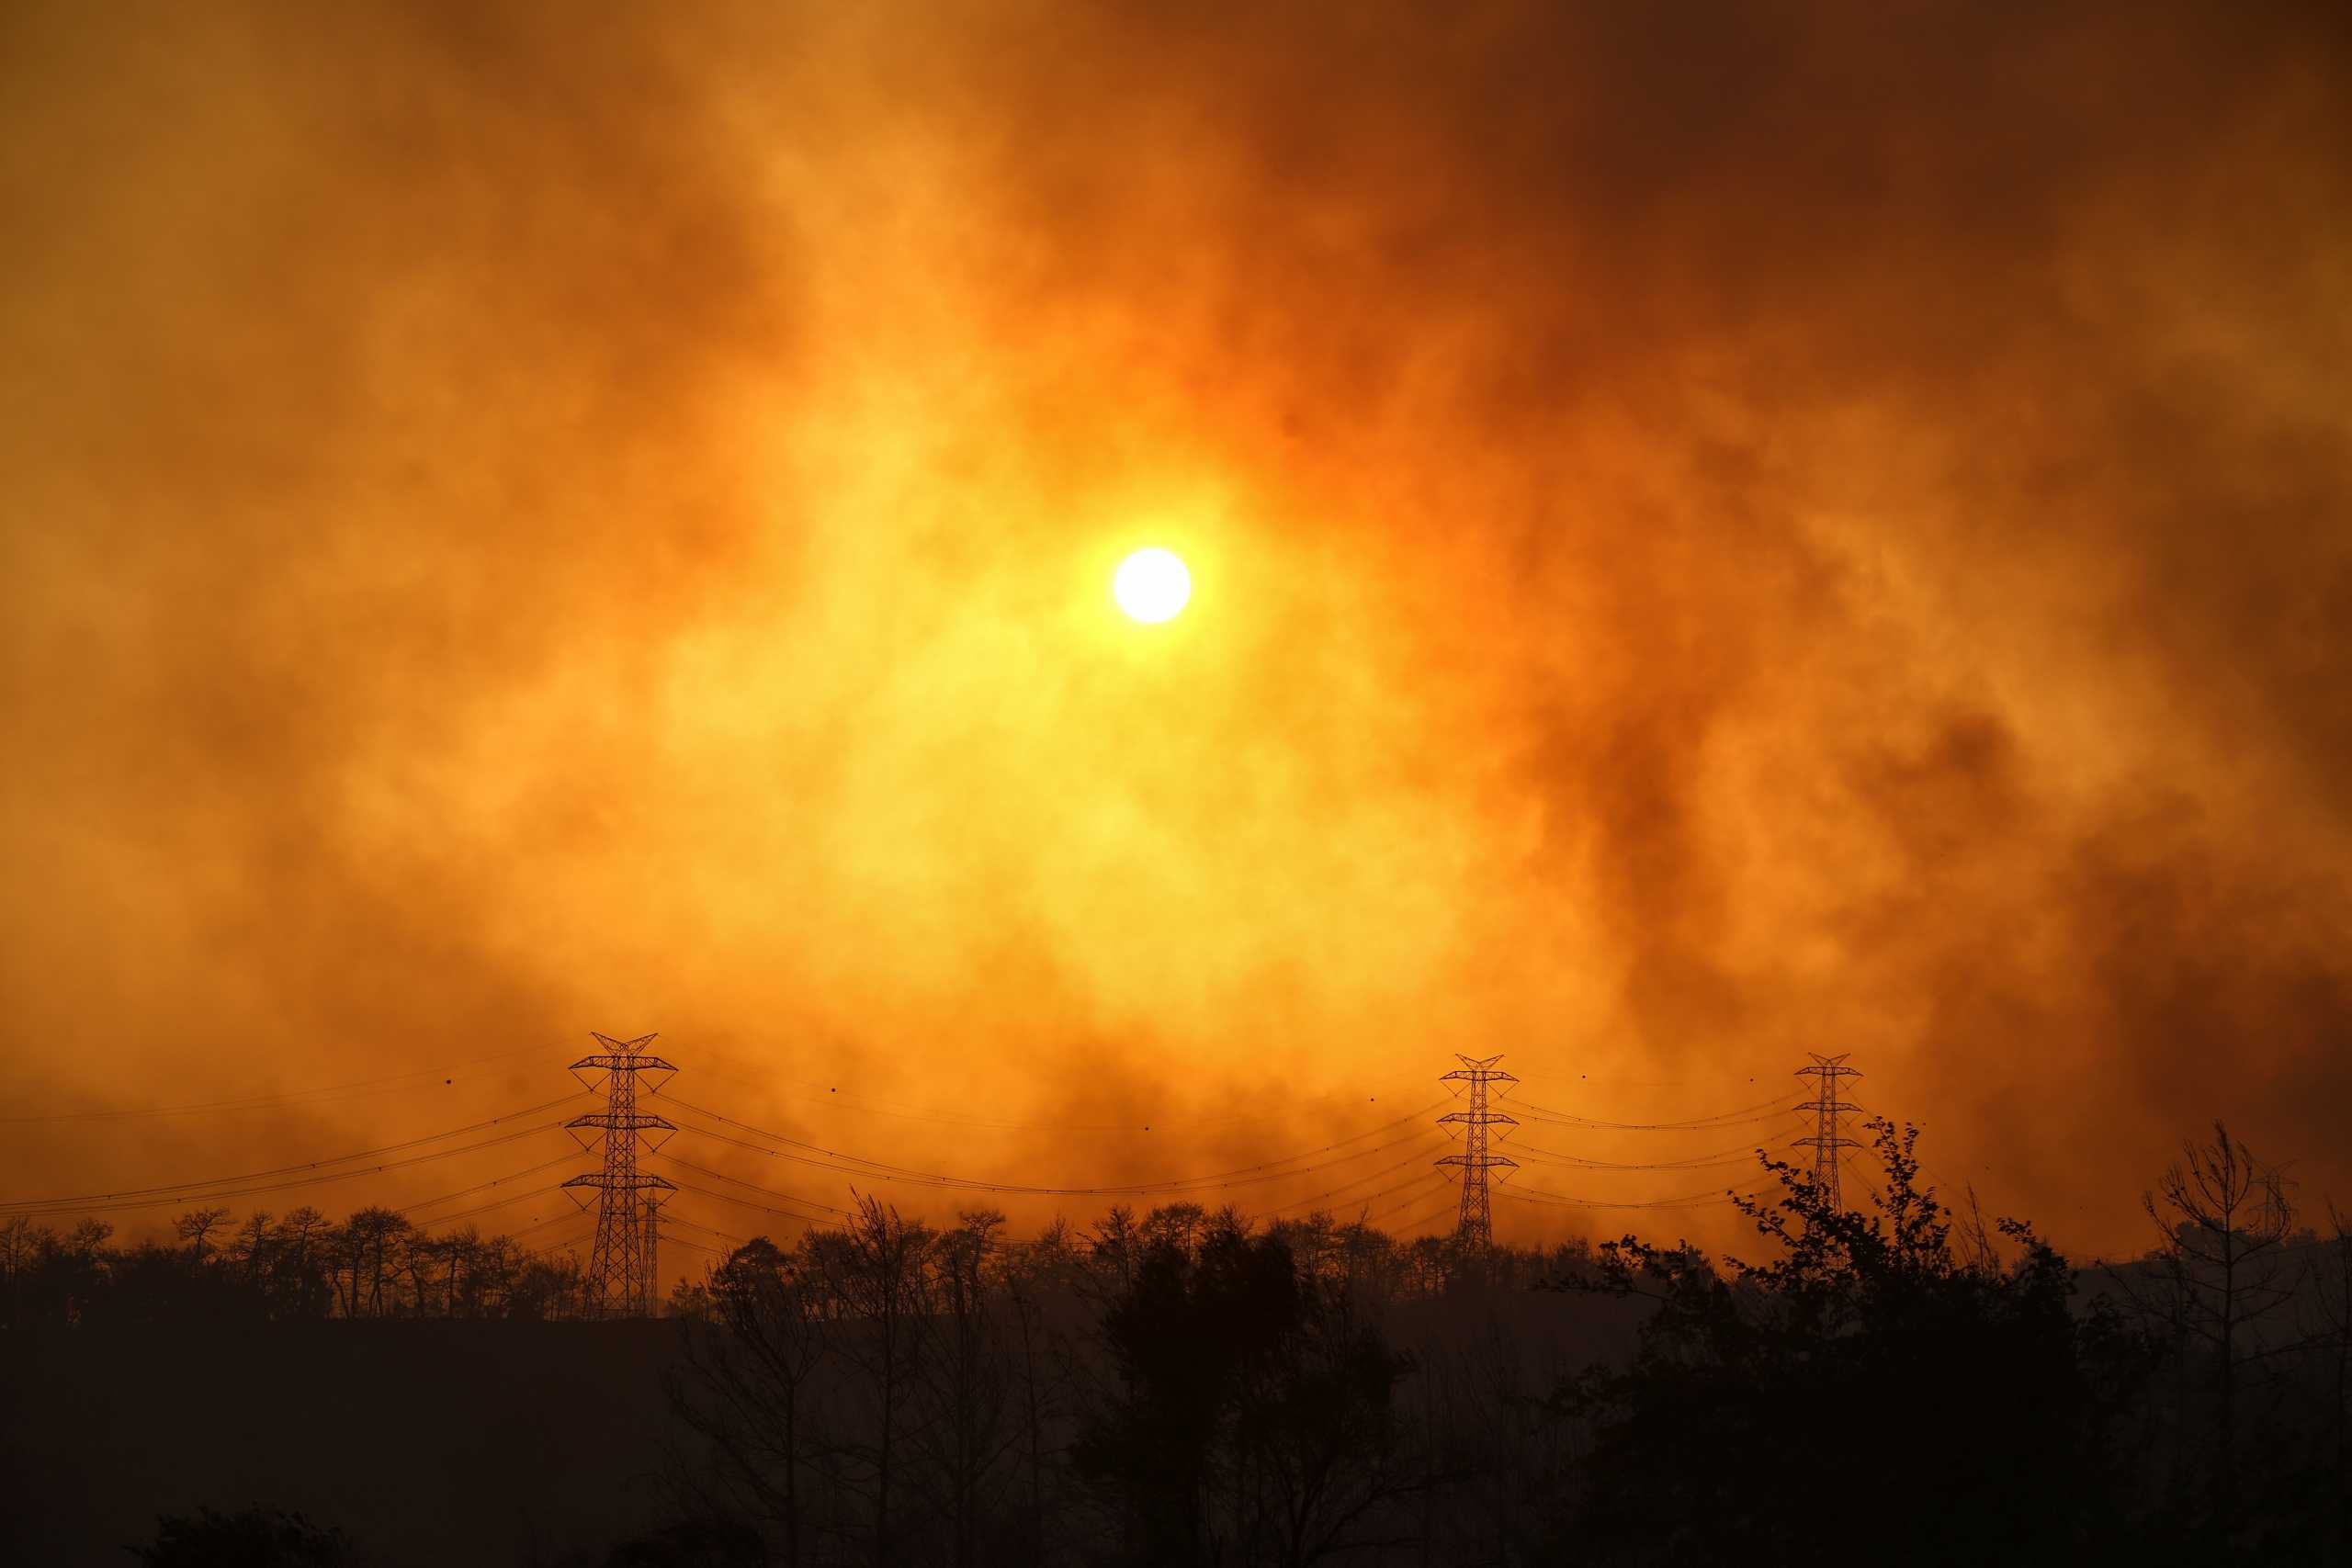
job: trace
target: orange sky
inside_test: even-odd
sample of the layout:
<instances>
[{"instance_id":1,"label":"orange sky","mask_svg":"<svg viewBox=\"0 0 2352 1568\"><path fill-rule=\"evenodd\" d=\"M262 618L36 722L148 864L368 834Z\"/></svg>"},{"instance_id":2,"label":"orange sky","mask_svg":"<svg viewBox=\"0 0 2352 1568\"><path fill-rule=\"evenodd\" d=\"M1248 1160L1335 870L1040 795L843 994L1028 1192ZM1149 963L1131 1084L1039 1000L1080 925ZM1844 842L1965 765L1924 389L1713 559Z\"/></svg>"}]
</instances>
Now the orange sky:
<instances>
[{"instance_id":1,"label":"orange sky","mask_svg":"<svg viewBox=\"0 0 2352 1568\"><path fill-rule=\"evenodd\" d=\"M1929 1168L2087 1250L2135 1243L2138 1197L2178 1142L2217 1113L2321 1198L2352 1195L2341 1126L2352 1079L2352 161L2345 24L2279 8L1726 7L1245 7L756 5L653 19L622 8L13 6L0 21L0 580L6 582L1 965L13 1106L45 1117L305 1089L451 1065L453 1079L240 1113L21 1123L0 1142L0 1195L109 1190L345 1152L552 1098L590 1029L661 1035L699 1103L829 1145L927 1168L1072 1185L1209 1170L1317 1145L1426 1103L1455 1051L1502 1052L1540 1103L1630 1122L1702 1115L1777 1093L1809 1050L1854 1052L1861 1103L1925 1122ZM1191 562L1193 607L1157 629L1115 615L1110 568L1146 542ZM424 1196L524 1162L511 1150L314 1194L326 1206ZM1733 1239L1706 1214L1603 1219L1498 1203L1514 1239L1634 1224ZM1713 1153L1747 1134L1599 1137L1550 1127L1543 1146L1614 1159ZM1535 1185L1598 1199L1688 1191L1717 1175L1526 1171ZM846 1180L715 1147L694 1157L839 1203Z\"/></svg>"}]
</instances>

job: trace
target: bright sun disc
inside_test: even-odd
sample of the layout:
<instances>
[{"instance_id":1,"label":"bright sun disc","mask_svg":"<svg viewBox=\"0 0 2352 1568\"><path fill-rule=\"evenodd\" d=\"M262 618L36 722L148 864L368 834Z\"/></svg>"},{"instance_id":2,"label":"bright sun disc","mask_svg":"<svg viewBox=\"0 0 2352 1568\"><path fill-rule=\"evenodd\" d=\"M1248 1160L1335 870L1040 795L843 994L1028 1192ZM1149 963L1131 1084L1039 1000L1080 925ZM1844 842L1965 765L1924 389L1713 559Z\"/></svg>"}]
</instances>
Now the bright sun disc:
<instances>
[{"instance_id":1,"label":"bright sun disc","mask_svg":"<svg viewBox=\"0 0 2352 1568\"><path fill-rule=\"evenodd\" d=\"M1157 623L1167 621L1181 612L1190 597L1191 581L1188 570L1178 557L1164 548L1152 547L1135 552L1121 563L1114 577L1113 596L1123 610L1137 622Z\"/></svg>"}]
</instances>

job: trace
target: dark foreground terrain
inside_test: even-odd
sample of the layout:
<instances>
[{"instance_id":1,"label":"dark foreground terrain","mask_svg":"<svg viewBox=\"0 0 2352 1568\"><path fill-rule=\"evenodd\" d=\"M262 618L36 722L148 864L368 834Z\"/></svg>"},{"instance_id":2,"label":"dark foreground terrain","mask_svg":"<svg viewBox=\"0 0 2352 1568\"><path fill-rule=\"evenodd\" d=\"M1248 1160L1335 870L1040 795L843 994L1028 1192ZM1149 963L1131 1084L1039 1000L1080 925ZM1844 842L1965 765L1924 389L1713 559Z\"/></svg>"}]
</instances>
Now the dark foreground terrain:
<instances>
[{"instance_id":1,"label":"dark foreground terrain","mask_svg":"<svg viewBox=\"0 0 2352 1568\"><path fill-rule=\"evenodd\" d=\"M10 1334L0 1355L0 1562L67 1567L130 1562L123 1546L153 1540L157 1515L268 1502L341 1527L383 1563L512 1566L603 1553L616 1541L650 1528L662 1510L656 1477L667 1420L658 1371L678 1350L674 1323L326 1322L187 1326L137 1325Z\"/></svg>"},{"instance_id":2,"label":"dark foreground terrain","mask_svg":"<svg viewBox=\"0 0 2352 1568\"><path fill-rule=\"evenodd\" d=\"M577 1290L543 1292L492 1242L398 1234L365 1212L339 1227L249 1225L250 1247L131 1247L20 1225L0 1344L0 1561L76 1568L147 1546L150 1568L1465 1568L1541 1562L1768 1568L1867 1544L1877 1560L1928 1564L2352 1562L2352 1220L2331 1211L2328 1235L2299 1224L2283 1179L2220 1128L2167 1173L2149 1206L2170 1222L2148 1255L2117 1266L2075 1266L2023 1224L1955 1213L1919 1183L1916 1130L1876 1120L1869 1213L1779 1161L1777 1199L1737 1201L1760 1233L1746 1264L1629 1237L1537 1253L1175 1204L1012 1241L989 1210L939 1230L867 1198L841 1227L740 1243L654 1320L584 1321ZM348 1538L325 1544L272 1520L253 1508L292 1510Z\"/></svg>"}]
</instances>

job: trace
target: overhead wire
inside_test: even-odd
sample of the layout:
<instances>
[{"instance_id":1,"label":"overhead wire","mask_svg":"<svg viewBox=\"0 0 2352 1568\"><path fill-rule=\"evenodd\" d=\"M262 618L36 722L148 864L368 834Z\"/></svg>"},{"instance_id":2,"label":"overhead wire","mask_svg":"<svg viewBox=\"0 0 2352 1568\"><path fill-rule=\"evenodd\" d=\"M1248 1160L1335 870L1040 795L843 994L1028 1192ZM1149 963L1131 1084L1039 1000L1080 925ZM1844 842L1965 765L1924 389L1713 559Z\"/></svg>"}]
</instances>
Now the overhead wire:
<instances>
[{"instance_id":1,"label":"overhead wire","mask_svg":"<svg viewBox=\"0 0 2352 1568\"><path fill-rule=\"evenodd\" d=\"M1763 1189L1736 1195L1730 1189L1713 1189L1678 1196L1637 1201L1599 1201L1520 1186L1497 1184L1492 1190L1496 1195L1524 1201L1539 1202L1586 1209L1634 1210L1700 1207L1728 1201L1735 1196L1751 1197Z\"/></svg>"},{"instance_id":2,"label":"overhead wire","mask_svg":"<svg viewBox=\"0 0 2352 1568\"><path fill-rule=\"evenodd\" d=\"M1225 1190L1309 1174L1383 1152L1419 1139L1420 1134L1411 1135L1316 1162L1281 1169L1262 1169L1257 1175L1237 1175L1228 1179L1192 1179L1181 1185L1176 1183L1114 1187L1057 1187L996 1182L904 1171L896 1167L865 1167L839 1164L782 1150L754 1150L770 1156L888 1184L927 1187L938 1190L1023 1196L1174 1197Z\"/></svg>"},{"instance_id":3,"label":"overhead wire","mask_svg":"<svg viewBox=\"0 0 2352 1568\"><path fill-rule=\"evenodd\" d=\"M1445 1106L1445 1100L1324 1145L1234 1169L1151 1181L1081 1186L982 1179L900 1166L782 1134L665 1092L647 1098L766 1143L734 1137L689 1119L678 1130L756 1153L874 1181L1014 1195L1123 1198L1201 1193L1286 1179L1352 1163L1431 1136L1426 1130L1363 1147L1353 1147ZM560 1126L560 1119L413 1157L386 1159L594 1096L578 1090L537 1106L378 1148L239 1175L107 1192L0 1201L0 1215L107 1212L246 1196L379 1174L493 1147ZM1699 1131L1775 1122L1808 1108L1775 1098L1703 1117L1648 1122L1616 1122L1513 1099L1500 1103L1537 1122L1600 1131ZM419 1070L317 1089L137 1110L3 1117L6 1122L89 1121L294 1104L335 1095L366 1092L433 1076L446 1069ZM844 1209L742 1180L674 1156L650 1151L652 1156L795 1208L776 1208L730 1193L687 1187L717 1200L808 1223L820 1223L797 1208L846 1218ZM1742 1163L1754 1150L1672 1160L1622 1162L1597 1159L1529 1145L1515 1145L1513 1154L1569 1168L1610 1171L1695 1170ZM936 1122L1010 1131L1128 1132L1132 1125L1035 1124L906 1111L828 1089L821 1101L834 1107ZM1496 1190L1522 1201L1592 1209L1674 1208L1722 1201L1728 1193L1704 1193L1621 1203L1498 1184ZM413 1214L519 1179L575 1157L569 1154L409 1205L397 1212ZM1320 1203L1411 1166L1409 1156L1315 1195L1276 1206L1277 1216ZM555 1186L521 1191L418 1223L443 1226L560 1189ZM1424 1184L1429 1177L1392 1185L1357 1201L1363 1206ZM471 1059L468 1066L526 1055L528 1048ZM1163 1126L1234 1124L1230 1122L1151 1123ZM543 1221L516 1235L530 1234L555 1221Z\"/></svg>"},{"instance_id":4,"label":"overhead wire","mask_svg":"<svg viewBox=\"0 0 2352 1568\"><path fill-rule=\"evenodd\" d=\"M562 1183L552 1183L544 1187L522 1191L424 1223L428 1225L451 1224L472 1216L506 1207L531 1198L542 1196L560 1190Z\"/></svg>"},{"instance_id":5,"label":"overhead wire","mask_svg":"<svg viewBox=\"0 0 2352 1568\"><path fill-rule=\"evenodd\" d=\"M844 1096L837 1085L819 1085L796 1079L754 1078L697 1067L697 1076L736 1084L787 1098L899 1119L1000 1131L1127 1134L1164 1128L1206 1129L1295 1119L1297 1107L1321 1105L1356 1098L1351 1090L1290 1101L1292 1110L1232 1117L1160 1120L1141 1123L1028 1122L906 1110L870 1100L853 1092ZM775 1088L778 1082L795 1085L799 1092ZM1365 1102L1375 1103L1378 1096L1369 1096Z\"/></svg>"},{"instance_id":6,"label":"overhead wire","mask_svg":"<svg viewBox=\"0 0 2352 1568\"><path fill-rule=\"evenodd\" d=\"M1437 1173L1431 1172L1390 1186L1353 1201L1360 1210L1368 1211L1371 1205L1411 1189L1423 1187Z\"/></svg>"},{"instance_id":7,"label":"overhead wire","mask_svg":"<svg viewBox=\"0 0 2352 1568\"><path fill-rule=\"evenodd\" d=\"M682 1156L662 1152L650 1156L665 1163L772 1198L823 1212L845 1219L853 1217L850 1211L830 1204L752 1183L685 1159Z\"/></svg>"},{"instance_id":8,"label":"overhead wire","mask_svg":"<svg viewBox=\"0 0 2352 1568\"><path fill-rule=\"evenodd\" d=\"M1221 1190L1326 1168L1315 1164L1290 1170L1275 1169L1322 1156L1412 1122L1447 1102L1439 1100L1397 1119L1316 1149L1232 1170L1154 1182L1071 1187L982 1179L922 1170L869 1159L779 1134L665 1095L666 1102L806 1154L796 1155L781 1150L760 1151L816 1167L878 1179L960 1190L1042 1196L1137 1196ZM1380 1152L1423 1134L1417 1134L1341 1156L1334 1164Z\"/></svg>"},{"instance_id":9,"label":"overhead wire","mask_svg":"<svg viewBox=\"0 0 2352 1568\"><path fill-rule=\"evenodd\" d=\"M1451 1194L1442 1201L1427 1207L1394 1226L1394 1234L1401 1236L1426 1224L1454 1205L1454 1200Z\"/></svg>"},{"instance_id":10,"label":"overhead wire","mask_svg":"<svg viewBox=\"0 0 2352 1568\"><path fill-rule=\"evenodd\" d=\"M729 1117L724 1113L672 1097L664 1097L682 1109L777 1143L820 1154L873 1170L915 1180L984 1188L998 1190L1029 1190L1046 1194L1140 1193L1173 1190L1304 1159L1405 1124L1448 1102L1437 1100L1394 1121L1368 1129L1319 1149L1236 1170L1163 1182L1087 1189L1059 1189L957 1177L943 1173L921 1171L816 1145ZM717 1136L705 1130L703 1135Z\"/></svg>"},{"instance_id":11,"label":"overhead wire","mask_svg":"<svg viewBox=\"0 0 2352 1568\"><path fill-rule=\"evenodd\" d=\"M586 1098L585 1091L575 1091L549 1101L453 1129L348 1155L205 1180L167 1184L112 1192L0 1201L0 1213L71 1210L85 1203L107 1203L151 1195L163 1195L162 1201L198 1199L209 1189L317 1169L391 1154L480 1131ZM532 1131L562 1124L555 1121Z\"/></svg>"},{"instance_id":12,"label":"overhead wire","mask_svg":"<svg viewBox=\"0 0 2352 1568\"><path fill-rule=\"evenodd\" d=\"M763 1213L776 1217L793 1220L805 1229L825 1224L823 1217L775 1207L767 1203L688 1183L678 1183L678 1190L694 1193L741 1208Z\"/></svg>"},{"instance_id":13,"label":"overhead wire","mask_svg":"<svg viewBox=\"0 0 2352 1568\"><path fill-rule=\"evenodd\" d=\"M1752 1163L1759 1149L1753 1147L1720 1155L1669 1161L1638 1162L1612 1162L1569 1155L1512 1141L1507 1147L1513 1157L1533 1157L1537 1162L1586 1170L1623 1171L1666 1171L1711 1168Z\"/></svg>"},{"instance_id":14,"label":"overhead wire","mask_svg":"<svg viewBox=\"0 0 2352 1568\"><path fill-rule=\"evenodd\" d=\"M662 1225L684 1224L729 1242L739 1247L748 1245L751 1238L741 1237L694 1220L679 1213L666 1204L661 1211Z\"/></svg>"},{"instance_id":15,"label":"overhead wire","mask_svg":"<svg viewBox=\"0 0 2352 1568\"><path fill-rule=\"evenodd\" d=\"M1350 1189L1408 1168L1419 1162L1421 1156L1417 1153L1401 1161L1359 1177L1354 1179L1314 1196L1275 1206L1270 1212L1270 1215L1278 1216L1324 1201Z\"/></svg>"},{"instance_id":16,"label":"overhead wire","mask_svg":"<svg viewBox=\"0 0 2352 1568\"><path fill-rule=\"evenodd\" d=\"M404 1216L414 1214L418 1210L434 1207L443 1202L495 1188L514 1179L558 1166L575 1162L582 1157L577 1152L567 1152L536 1165L393 1210ZM425 1224L438 1224L440 1219L419 1222Z\"/></svg>"},{"instance_id":17,"label":"overhead wire","mask_svg":"<svg viewBox=\"0 0 2352 1568\"><path fill-rule=\"evenodd\" d=\"M1696 1131L1771 1122L1805 1109L1804 1105L1785 1104L1784 1094L1755 1104L1705 1117L1648 1122L1618 1122L1558 1110L1513 1097L1500 1103L1511 1113L1524 1112L1533 1120L1572 1126L1614 1131Z\"/></svg>"},{"instance_id":18,"label":"overhead wire","mask_svg":"<svg viewBox=\"0 0 2352 1568\"><path fill-rule=\"evenodd\" d=\"M507 1234L504 1239L513 1240L548 1228L581 1219L590 1213L586 1208L575 1208L571 1213L559 1213Z\"/></svg>"},{"instance_id":19,"label":"overhead wire","mask_svg":"<svg viewBox=\"0 0 2352 1568\"><path fill-rule=\"evenodd\" d=\"M288 1179L243 1186L216 1187L198 1191L164 1190L162 1196L142 1196L135 1192L100 1201L52 1200L37 1206L16 1205L0 1207L0 1213L33 1214L88 1213L116 1212L253 1195L321 1185L388 1172L453 1157L507 1144L563 1126L559 1119L460 1146L354 1168L298 1176ZM316 1168L299 1167L288 1169L311 1170Z\"/></svg>"}]
</instances>

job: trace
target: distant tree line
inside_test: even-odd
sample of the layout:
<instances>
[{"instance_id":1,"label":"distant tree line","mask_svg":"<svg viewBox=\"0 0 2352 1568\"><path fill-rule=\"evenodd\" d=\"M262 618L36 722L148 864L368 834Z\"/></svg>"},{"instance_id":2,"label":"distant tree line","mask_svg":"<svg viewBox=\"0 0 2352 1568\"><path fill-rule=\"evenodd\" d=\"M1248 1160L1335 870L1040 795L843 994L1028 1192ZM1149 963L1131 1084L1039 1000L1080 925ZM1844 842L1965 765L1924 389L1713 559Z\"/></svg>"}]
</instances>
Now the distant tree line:
<instances>
[{"instance_id":1,"label":"distant tree line","mask_svg":"<svg viewBox=\"0 0 2352 1568\"><path fill-rule=\"evenodd\" d=\"M243 1316L268 1320L412 1318L555 1320L584 1317L591 1311L580 1259L570 1251L534 1248L470 1225L440 1235L390 1208L362 1207L340 1221L305 1205L281 1214L258 1210L239 1219L227 1207L195 1208L170 1222L175 1239L118 1243L112 1224L90 1217L63 1231L24 1213L0 1218L0 1327ZM1464 1260L1449 1237L1396 1240L1372 1227L1317 1214L1268 1226L1310 1271L1332 1271L1384 1301L1442 1295L1457 1280ZM1238 1219L1232 1210L1216 1217L1198 1204L1178 1203L1142 1215L1117 1206L1081 1238L1061 1221L1033 1243L1008 1243L997 1220L988 1248L992 1263L1019 1252L1080 1255L1096 1269L1119 1269L1163 1239L1191 1246L1209 1224ZM1480 1277L1532 1288L1583 1244L1549 1251L1500 1251L1480 1264ZM676 1298L693 1307L705 1301L698 1285Z\"/></svg>"},{"instance_id":2,"label":"distant tree line","mask_svg":"<svg viewBox=\"0 0 2352 1568\"><path fill-rule=\"evenodd\" d=\"M589 1307L580 1262L568 1252L536 1252L510 1237L481 1235L472 1227L438 1236L393 1210L366 1206L339 1222L306 1205L279 1215L257 1210L237 1222L225 1208L202 1207L176 1217L172 1242L150 1240L117 1247L110 1224L86 1218L63 1234L22 1213L0 1220L0 1321L16 1327L200 1319L447 1318L561 1319L583 1316Z\"/></svg>"},{"instance_id":3,"label":"distant tree line","mask_svg":"<svg viewBox=\"0 0 2352 1568\"><path fill-rule=\"evenodd\" d=\"M1267 1223L1185 1202L1013 1239L988 1209L936 1227L865 1197L841 1226L742 1244L671 1299L680 1349L668 1373L673 1524L613 1551L611 1565L1306 1567L1310 1564L1769 1564L1851 1551L1900 1562L2352 1562L2352 1226L2331 1207L2324 1232L2301 1223L2286 1179L2219 1124L2146 1195L2153 1246L2131 1262L2077 1268L2026 1224L1951 1205L1921 1179L1915 1128L1871 1122L1877 1172L1848 1207L1776 1159L1777 1197L1737 1201L1757 1232L1756 1257L1740 1261L1637 1237L1486 1253L1317 1217ZM119 1249L92 1224L63 1235L18 1221L0 1232L12 1325L246 1313L269 1317L564 1317L583 1310L577 1266L492 1237L430 1235L380 1209L332 1224L311 1210L232 1224L211 1210L184 1217L175 1242ZM261 1513L172 1523L181 1540L288 1534L285 1520Z\"/></svg>"}]
</instances>

